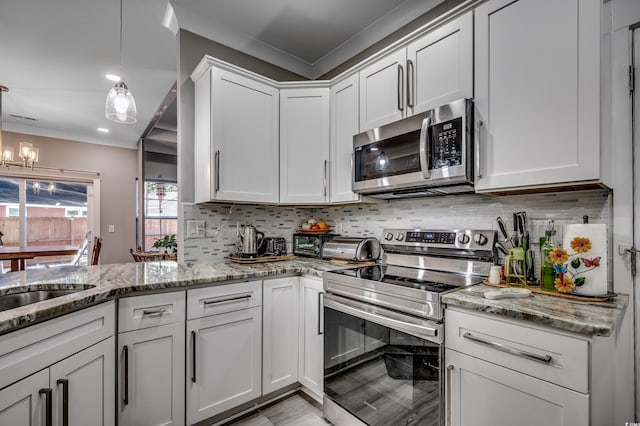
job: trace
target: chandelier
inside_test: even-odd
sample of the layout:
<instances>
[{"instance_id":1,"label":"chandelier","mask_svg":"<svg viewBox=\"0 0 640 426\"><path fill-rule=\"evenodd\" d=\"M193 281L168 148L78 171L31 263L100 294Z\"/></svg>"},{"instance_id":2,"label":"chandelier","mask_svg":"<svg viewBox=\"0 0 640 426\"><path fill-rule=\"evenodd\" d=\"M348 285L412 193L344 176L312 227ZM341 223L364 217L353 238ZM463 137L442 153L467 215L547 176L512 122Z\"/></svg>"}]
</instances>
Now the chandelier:
<instances>
[{"instance_id":1,"label":"chandelier","mask_svg":"<svg viewBox=\"0 0 640 426\"><path fill-rule=\"evenodd\" d=\"M9 89L5 86L0 85L0 164L8 167L11 166L30 167L32 170L39 158L39 149L35 147L30 142L20 142L18 156L22 159L18 161L14 161L14 148L9 146L3 146L2 141L2 92L8 92Z\"/></svg>"}]
</instances>

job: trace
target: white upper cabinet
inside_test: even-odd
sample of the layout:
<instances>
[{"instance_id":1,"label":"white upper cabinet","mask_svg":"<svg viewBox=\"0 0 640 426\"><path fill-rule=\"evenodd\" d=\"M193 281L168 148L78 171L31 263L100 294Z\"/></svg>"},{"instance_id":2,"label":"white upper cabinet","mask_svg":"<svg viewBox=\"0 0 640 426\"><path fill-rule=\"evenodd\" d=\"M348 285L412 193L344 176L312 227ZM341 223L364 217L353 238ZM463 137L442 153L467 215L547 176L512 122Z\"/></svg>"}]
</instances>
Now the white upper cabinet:
<instances>
[{"instance_id":1,"label":"white upper cabinet","mask_svg":"<svg viewBox=\"0 0 640 426\"><path fill-rule=\"evenodd\" d=\"M266 203L277 203L279 187L278 178L279 144L279 89L267 79L251 73L242 74L209 64L206 57L191 76L195 82L195 202L222 201L232 201ZM256 178L258 171L260 178Z\"/></svg>"},{"instance_id":2,"label":"white upper cabinet","mask_svg":"<svg viewBox=\"0 0 640 426\"><path fill-rule=\"evenodd\" d=\"M416 114L462 98L473 98L473 13L470 11L427 34L407 46L407 99L408 115Z\"/></svg>"},{"instance_id":3,"label":"white upper cabinet","mask_svg":"<svg viewBox=\"0 0 640 426\"><path fill-rule=\"evenodd\" d=\"M473 12L467 12L430 32L363 69L359 72L360 88L360 132L366 131L461 98L473 98Z\"/></svg>"},{"instance_id":4,"label":"white upper cabinet","mask_svg":"<svg viewBox=\"0 0 640 426\"><path fill-rule=\"evenodd\" d=\"M352 202L360 200L360 196L352 192L353 169L353 136L359 133L359 76L355 74L331 87L330 94L331 127L330 146L330 184L329 199L330 203Z\"/></svg>"},{"instance_id":5,"label":"white upper cabinet","mask_svg":"<svg viewBox=\"0 0 640 426\"><path fill-rule=\"evenodd\" d=\"M600 183L603 176L600 159L600 15L601 1L595 0L491 0L476 8L475 35L476 175L476 191L483 192L580 184Z\"/></svg>"},{"instance_id":6,"label":"white upper cabinet","mask_svg":"<svg viewBox=\"0 0 640 426\"><path fill-rule=\"evenodd\" d=\"M403 48L389 55L361 70L359 74L360 86L360 128L361 132L401 119L405 116L405 79L406 49Z\"/></svg>"},{"instance_id":7,"label":"white upper cabinet","mask_svg":"<svg viewBox=\"0 0 640 426\"><path fill-rule=\"evenodd\" d=\"M328 168L329 154L329 88L313 88L295 89L281 89L280 97L280 203L297 204L307 204L328 203L328 196L329 172Z\"/></svg>"}]
</instances>

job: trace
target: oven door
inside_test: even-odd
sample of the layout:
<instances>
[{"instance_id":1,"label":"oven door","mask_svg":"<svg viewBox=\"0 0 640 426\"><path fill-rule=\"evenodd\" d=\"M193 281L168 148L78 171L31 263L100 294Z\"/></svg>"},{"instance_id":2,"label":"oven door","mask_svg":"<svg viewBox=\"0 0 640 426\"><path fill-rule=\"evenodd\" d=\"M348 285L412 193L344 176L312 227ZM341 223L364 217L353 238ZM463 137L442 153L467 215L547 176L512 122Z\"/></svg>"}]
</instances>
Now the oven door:
<instances>
[{"instance_id":1,"label":"oven door","mask_svg":"<svg viewBox=\"0 0 640 426\"><path fill-rule=\"evenodd\" d=\"M443 326L434 322L403 314L327 293L324 297L324 382L325 404L325 416L335 424L351 424L344 421L343 416L353 417L370 426L395 424L410 425L443 425L443 406L441 399L443 388L441 367L443 356Z\"/></svg>"}]
</instances>

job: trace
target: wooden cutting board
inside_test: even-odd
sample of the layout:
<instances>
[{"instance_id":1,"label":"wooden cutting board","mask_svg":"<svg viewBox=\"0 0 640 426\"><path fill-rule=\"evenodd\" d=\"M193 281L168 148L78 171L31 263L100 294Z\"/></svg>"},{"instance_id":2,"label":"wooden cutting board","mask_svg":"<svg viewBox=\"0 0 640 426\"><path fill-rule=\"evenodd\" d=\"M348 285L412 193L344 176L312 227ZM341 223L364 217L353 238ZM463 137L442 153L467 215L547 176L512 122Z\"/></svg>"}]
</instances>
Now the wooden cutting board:
<instances>
[{"instance_id":1,"label":"wooden cutting board","mask_svg":"<svg viewBox=\"0 0 640 426\"><path fill-rule=\"evenodd\" d=\"M274 262L288 260L292 259L296 257L295 255L282 255L280 256L268 256L253 258L245 258L230 256L228 258L230 262L241 264L254 264L259 263Z\"/></svg>"}]
</instances>

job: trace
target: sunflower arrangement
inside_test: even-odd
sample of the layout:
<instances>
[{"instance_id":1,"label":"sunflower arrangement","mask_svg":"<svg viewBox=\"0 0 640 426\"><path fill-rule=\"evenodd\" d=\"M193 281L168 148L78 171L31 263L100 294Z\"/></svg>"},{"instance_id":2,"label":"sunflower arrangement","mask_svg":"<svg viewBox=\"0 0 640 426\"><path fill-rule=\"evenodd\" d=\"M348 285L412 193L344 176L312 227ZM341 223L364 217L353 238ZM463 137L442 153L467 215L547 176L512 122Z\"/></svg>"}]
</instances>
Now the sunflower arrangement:
<instances>
[{"instance_id":1,"label":"sunflower arrangement","mask_svg":"<svg viewBox=\"0 0 640 426\"><path fill-rule=\"evenodd\" d=\"M554 272L557 274L554 283L555 289L561 293L570 293L578 286L584 285L585 281L584 273L600 266L600 257L594 258L589 258L585 256L592 248L592 244L589 238L577 236L571 240L570 245L573 252L571 254L566 250L560 247L556 247L549 253L549 257L553 263ZM585 267L579 272L578 270L581 266ZM571 270L567 269L570 265Z\"/></svg>"}]
</instances>

